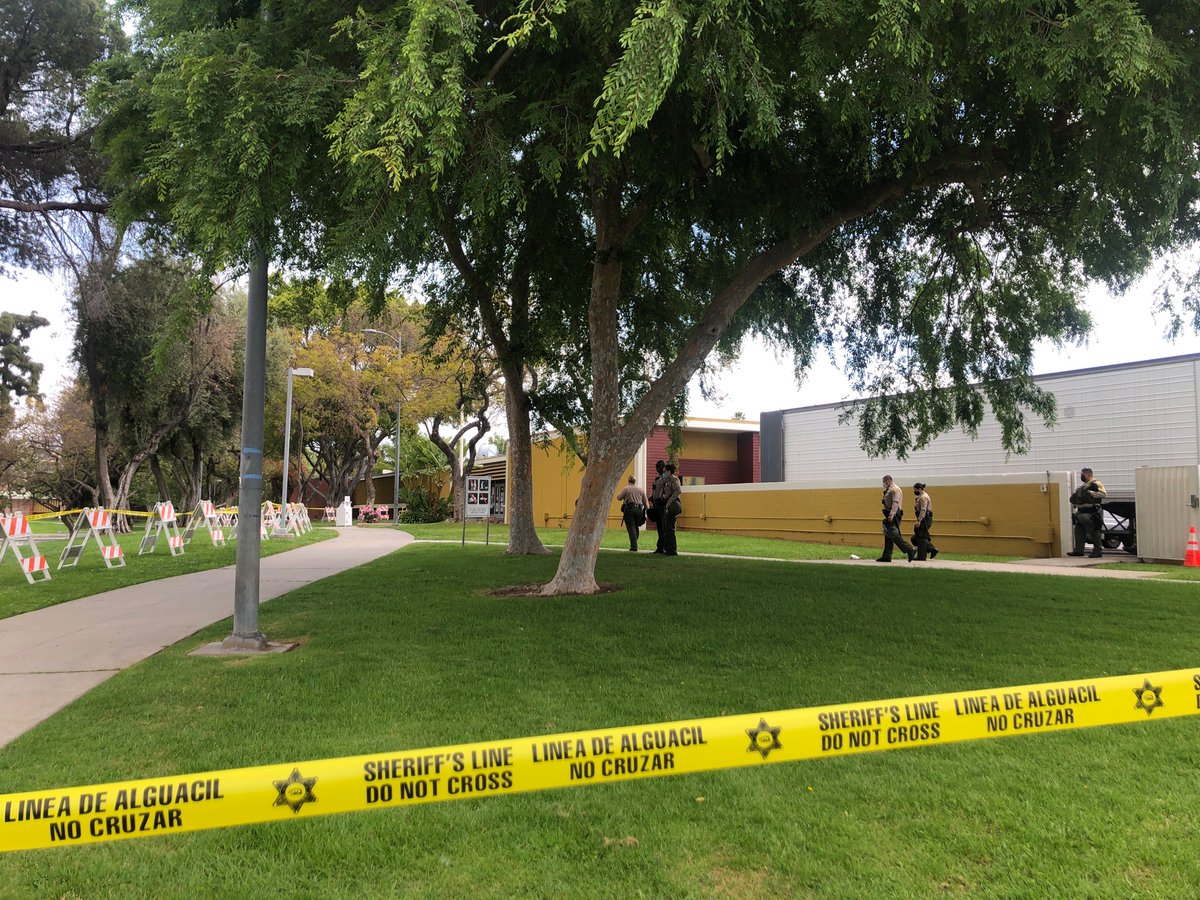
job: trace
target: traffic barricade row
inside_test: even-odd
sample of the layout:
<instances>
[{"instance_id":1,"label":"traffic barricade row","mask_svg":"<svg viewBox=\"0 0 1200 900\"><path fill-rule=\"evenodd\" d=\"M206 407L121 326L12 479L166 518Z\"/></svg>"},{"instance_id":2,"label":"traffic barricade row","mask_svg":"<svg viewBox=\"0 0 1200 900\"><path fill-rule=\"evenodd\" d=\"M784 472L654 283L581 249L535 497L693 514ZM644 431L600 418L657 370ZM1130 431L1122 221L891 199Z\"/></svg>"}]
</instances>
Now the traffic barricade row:
<instances>
[{"instance_id":1,"label":"traffic barricade row","mask_svg":"<svg viewBox=\"0 0 1200 900\"><path fill-rule=\"evenodd\" d=\"M164 539L171 556L183 556L186 546L198 532L205 532L214 547L223 547L237 536L238 512L237 507L218 507L210 500L201 500L190 514L178 514L170 501L159 501L151 511L114 510L93 507L27 516L21 513L0 514L0 566L10 553L30 584L51 581L50 562L38 546L31 522L55 517L65 521L74 516L65 545L59 555L56 570L76 567L89 546L94 544L107 569L125 567L125 555L114 529L119 516L146 518L146 528L140 543L138 555L153 554L160 538ZM308 509L301 503L291 503L279 508L269 502L263 503L261 536L268 539L272 536L302 536L313 529ZM181 531L179 522L181 515L188 515L188 522Z\"/></svg>"}]
</instances>

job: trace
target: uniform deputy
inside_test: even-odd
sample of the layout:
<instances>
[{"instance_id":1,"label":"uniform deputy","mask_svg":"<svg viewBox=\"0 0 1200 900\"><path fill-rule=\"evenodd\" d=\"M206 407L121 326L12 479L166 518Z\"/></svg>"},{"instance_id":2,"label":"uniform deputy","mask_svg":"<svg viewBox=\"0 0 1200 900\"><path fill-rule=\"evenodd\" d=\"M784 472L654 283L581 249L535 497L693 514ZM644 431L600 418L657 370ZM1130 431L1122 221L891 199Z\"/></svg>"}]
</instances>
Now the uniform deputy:
<instances>
[{"instance_id":1,"label":"uniform deputy","mask_svg":"<svg viewBox=\"0 0 1200 900\"><path fill-rule=\"evenodd\" d=\"M1103 557L1101 531L1103 526L1102 503L1107 494L1103 484L1094 478L1093 470L1089 467L1083 467L1080 473L1081 486L1071 495L1070 500L1073 509L1074 535L1074 549L1067 555L1079 557L1084 556L1084 541L1092 545L1091 558Z\"/></svg>"},{"instance_id":2,"label":"uniform deputy","mask_svg":"<svg viewBox=\"0 0 1200 900\"><path fill-rule=\"evenodd\" d=\"M882 528L885 538L883 552L876 562L892 562L892 546L898 547L907 554L909 562L913 561L917 552L904 538L900 531L900 524L903 517L903 498L901 490L890 475L884 475L883 480L883 519Z\"/></svg>"},{"instance_id":3,"label":"uniform deputy","mask_svg":"<svg viewBox=\"0 0 1200 900\"><path fill-rule=\"evenodd\" d=\"M939 551L932 543L930 535L930 530L933 520L932 500L924 483L918 482L914 484L915 508L915 517L913 539L913 543L916 549L916 560L922 561L935 558Z\"/></svg>"}]
</instances>

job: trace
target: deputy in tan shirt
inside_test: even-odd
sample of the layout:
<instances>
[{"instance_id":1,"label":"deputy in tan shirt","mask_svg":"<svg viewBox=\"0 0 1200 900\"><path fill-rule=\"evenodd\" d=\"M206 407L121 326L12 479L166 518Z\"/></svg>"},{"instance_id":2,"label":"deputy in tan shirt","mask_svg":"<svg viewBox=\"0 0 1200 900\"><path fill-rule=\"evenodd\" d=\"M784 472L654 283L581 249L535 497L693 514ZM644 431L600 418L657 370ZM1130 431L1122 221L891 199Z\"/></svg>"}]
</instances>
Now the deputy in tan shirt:
<instances>
[{"instance_id":1,"label":"deputy in tan shirt","mask_svg":"<svg viewBox=\"0 0 1200 900\"><path fill-rule=\"evenodd\" d=\"M900 524L903 517L903 496L901 490L890 475L884 475L883 480L883 517L882 530L885 537L883 552L876 562L891 562L893 545L906 553L909 562L913 561L917 552L904 538L900 531Z\"/></svg>"},{"instance_id":2,"label":"deputy in tan shirt","mask_svg":"<svg viewBox=\"0 0 1200 900\"><path fill-rule=\"evenodd\" d=\"M626 487L621 490L616 498L621 504L622 517L629 537L631 552L637 552L640 529L645 522L648 501L645 491L636 484L635 476L630 476Z\"/></svg>"}]
</instances>

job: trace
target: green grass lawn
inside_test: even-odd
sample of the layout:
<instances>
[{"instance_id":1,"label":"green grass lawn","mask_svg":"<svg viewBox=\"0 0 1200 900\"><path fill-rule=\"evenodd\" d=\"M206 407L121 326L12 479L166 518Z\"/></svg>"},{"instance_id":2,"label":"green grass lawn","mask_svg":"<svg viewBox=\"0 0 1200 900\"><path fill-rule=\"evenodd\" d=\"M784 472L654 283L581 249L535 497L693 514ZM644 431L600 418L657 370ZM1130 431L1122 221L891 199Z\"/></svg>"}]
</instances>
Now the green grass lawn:
<instances>
[{"instance_id":1,"label":"green grass lawn","mask_svg":"<svg viewBox=\"0 0 1200 900\"><path fill-rule=\"evenodd\" d=\"M847 559L853 553L864 559L875 559L882 550L882 534L879 544L869 547L798 542L778 539L688 531L678 531L678 541L680 552L708 553L789 560ZM463 531L461 523L402 524L398 527L420 540L462 540ZM628 550L628 537L622 529L606 529L602 543L603 548ZM561 547L566 538L566 529L538 528L538 535L548 547ZM938 558L974 561L1005 561L1008 557L942 553ZM508 541L508 527L494 523L490 528L490 542L503 545ZM466 530L466 541L485 541L485 524L469 523ZM653 551L655 543L655 531L646 531L639 540L639 550ZM896 559L904 560L903 554L896 550Z\"/></svg>"},{"instance_id":2,"label":"green grass lawn","mask_svg":"<svg viewBox=\"0 0 1200 900\"><path fill-rule=\"evenodd\" d=\"M29 523L32 531L36 535L58 535L67 536L70 530L69 526L60 519L56 518L39 519Z\"/></svg>"},{"instance_id":3,"label":"green grass lawn","mask_svg":"<svg viewBox=\"0 0 1200 900\"><path fill-rule=\"evenodd\" d=\"M172 558L161 536L153 553L137 556L144 529L139 528L132 533L118 537L127 562L124 568L106 568L94 541L90 539L79 561L74 568L57 569L58 560L66 542L62 540L41 540L37 545L50 564L51 580L43 583L29 584L9 553L0 562L0 619L125 586L235 564L237 541L227 539L225 547L214 547L206 533L194 535L182 556ZM333 537L334 529L318 527L303 537L289 540L275 539L261 541L262 556L269 556L299 546Z\"/></svg>"},{"instance_id":4,"label":"green grass lawn","mask_svg":"<svg viewBox=\"0 0 1200 900\"><path fill-rule=\"evenodd\" d=\"M0 793L641 723L1196 666L1198 659L1193 586L921 569L781 565L740 560L602 553L597 577L623 589L594 597L496 599L487 589L549 579L557 558L505 558L502 548L426 544L304 588L262 607L261 625L270 638L301 641L293 653L251 659L193 658L186 652L229 631L222 622L115 677L0 751ZM363 813L73 848L0 855L0 895L63 897L498 897L662 897L1195 896L1199 891L1200 719L1181 719Z\"/></svg>"}]
</instances>

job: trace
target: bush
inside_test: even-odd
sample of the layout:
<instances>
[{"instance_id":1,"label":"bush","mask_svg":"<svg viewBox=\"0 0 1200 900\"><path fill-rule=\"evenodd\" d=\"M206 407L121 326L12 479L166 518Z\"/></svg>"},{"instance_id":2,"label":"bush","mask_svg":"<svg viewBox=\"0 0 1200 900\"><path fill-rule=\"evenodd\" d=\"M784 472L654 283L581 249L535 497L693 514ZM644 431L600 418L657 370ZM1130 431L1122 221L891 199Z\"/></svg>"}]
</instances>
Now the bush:
<instances>
[{"instance_id":1,"label":"bush","mask_svg":"<svg viewBox=\"0 0 1200 900\"><path fill-rule=\"evenodd\" d=\"M407 504L407 508L400 513L399 522L416 524L439 522L450 518L452 514L452 507L449 499L438 496L431 496L428 492L418 490L401 490L401 501Z\"/></svg>"}]
</instances>

